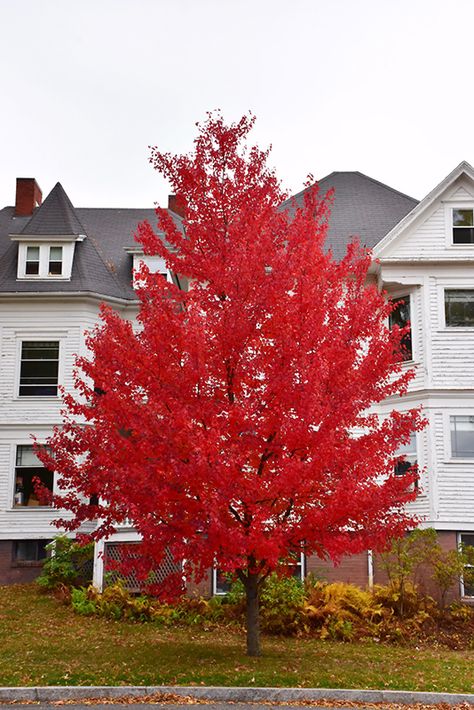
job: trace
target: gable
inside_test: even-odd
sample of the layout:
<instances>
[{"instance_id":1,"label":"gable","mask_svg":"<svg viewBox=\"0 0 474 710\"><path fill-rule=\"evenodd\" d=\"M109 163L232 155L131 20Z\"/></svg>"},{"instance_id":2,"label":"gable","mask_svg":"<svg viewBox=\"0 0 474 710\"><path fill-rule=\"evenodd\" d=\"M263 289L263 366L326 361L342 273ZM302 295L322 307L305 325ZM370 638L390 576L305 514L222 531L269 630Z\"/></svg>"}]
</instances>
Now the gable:
<instances>
[{"instance_id":1,"label":"gable","mask_svg":"<svg viewBox=\"0 0 474 710\"><path fill-rule=\"evenodd\" d=\"M474 233L474 170L464 162L433 191L374 248L374 256L384 261L457 261L474 259L474 243L460 243L460 238L468 240L472 236L467 226L460 229L453 229L459 222L459 214L473 218L473 235Z\"/></svg>"}]
</instances>

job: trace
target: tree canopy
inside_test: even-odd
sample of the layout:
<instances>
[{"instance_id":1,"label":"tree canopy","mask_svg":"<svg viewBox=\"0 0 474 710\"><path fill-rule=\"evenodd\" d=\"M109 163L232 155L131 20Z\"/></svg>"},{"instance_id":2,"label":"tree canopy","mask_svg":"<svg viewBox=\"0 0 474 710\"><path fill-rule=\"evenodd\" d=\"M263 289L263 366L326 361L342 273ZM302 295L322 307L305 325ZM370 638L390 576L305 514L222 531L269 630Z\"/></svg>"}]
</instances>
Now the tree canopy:
<instances>
[{"instance_id":1,"label":"tree canopy","mask_svg":"<svg viewBox=\"0 0 474 710\"><path fill-rule=\"evenodd\" d=\"M97 520L93 538L108 537L127 517L142 537L139 565L143 575L170 553L175 560L186 560L185 574L201 578L213 567L239 576L247 591L248 652L258 653L258 591L269 572L284 572L281 562L300 552L338 561L342 555L385 546L387 538L401 534L414 523L404 505L416 496L411 485L416 473L394 476L397 449L423 424L418 409L379 416L373 407L388 397L405 393L413 373L402 365L404 328L387 327L392 305L368 276L372 254L353 242L340 262L325 247L332 194L321 196L310 180L300 203L283 210L284 193L275 174L267 165L268 152L245 145L254 118L227 125L219 114L210 114L199 130L191 155L175 156L152 149L151 163L171 184L184 215L182 229L165 209L157 209L158 234L149 223L140 224L136 237L146 254L160 254L177 277L172 284L143 266L138 275L138 328L104 305L100 324L87 338L89 354L76 360L75 393L64 394L66 417L49 442L51 453L42 451L43 460L61 475L55 504L75 514L58 522L68 529L77 529L85 520ZM179 573L160 590L169 596L183 587Z\"/></svg>"}]
</instances>

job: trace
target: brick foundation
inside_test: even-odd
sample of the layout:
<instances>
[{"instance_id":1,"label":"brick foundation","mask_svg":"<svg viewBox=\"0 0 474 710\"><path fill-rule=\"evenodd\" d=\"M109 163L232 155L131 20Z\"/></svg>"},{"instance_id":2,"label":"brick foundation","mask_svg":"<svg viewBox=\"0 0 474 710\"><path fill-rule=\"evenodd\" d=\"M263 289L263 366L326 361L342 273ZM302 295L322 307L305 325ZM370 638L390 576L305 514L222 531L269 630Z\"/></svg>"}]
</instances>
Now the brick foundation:
<instances>
[{"instance_id":1,"label":"brick foundation","mask_svg":"<svg viewBox=\"0 0 474 710\"><path fill-rule=\"evenodd\" d=\"M348 556L343 558L339 565L335 566L329 561L324 561L316 557L307 558L306 563L306 574L313 573L317 579L330 582L340 581L356 585L362 587L366 587L368 583L368 554L365 552L357 555Z\"/></svg>"},{"instance_id":2,"label":"brick foundation","mask_svg":"<svg viewBox=\"0 0 474 710\"><path fill-rule=\"evenodd\" d=\"M0 541L0 585L21 584L31 583L41 572L42 562L13 562L13 541L8 540L6 541Z\"/></svg>"}]
</instances>

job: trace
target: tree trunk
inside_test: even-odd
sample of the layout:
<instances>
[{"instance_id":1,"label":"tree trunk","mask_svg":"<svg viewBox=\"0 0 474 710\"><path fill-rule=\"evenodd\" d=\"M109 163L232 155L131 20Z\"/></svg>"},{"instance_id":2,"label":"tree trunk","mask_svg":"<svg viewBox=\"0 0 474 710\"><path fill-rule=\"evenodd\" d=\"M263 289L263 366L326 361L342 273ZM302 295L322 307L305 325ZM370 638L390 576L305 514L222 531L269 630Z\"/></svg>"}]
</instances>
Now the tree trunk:
<instances>
[{"instance_id":1,"label":"tree trunk","mask_svg":"<svg viewBox=\"0 0 474 710\"><path fill-rule=\"evenodd\" d=\"M261 656L260 645L259 610L259 574L253 574L249 572L245 581L246 599L246 622L247 644L247 656Z\"/></svg>"}]
</instances>

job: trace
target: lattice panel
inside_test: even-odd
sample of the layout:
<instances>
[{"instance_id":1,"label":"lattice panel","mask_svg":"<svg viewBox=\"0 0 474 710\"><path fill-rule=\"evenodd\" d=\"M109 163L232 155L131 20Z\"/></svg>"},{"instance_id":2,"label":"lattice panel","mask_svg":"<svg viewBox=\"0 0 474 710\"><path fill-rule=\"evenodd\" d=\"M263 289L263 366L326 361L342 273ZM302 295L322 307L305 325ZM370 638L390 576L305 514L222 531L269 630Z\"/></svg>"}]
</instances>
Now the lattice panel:
<instances>
[{"instance_id":1,"label":"lattice panel","mask_svg":"<svg viewBox=\"0 0 474 710\"><path fill-rule=\"evenodd\" d=\"M107 574L106 581L107 586L114 583L119 580L123 581L126 588L130 591L137 592L142 590L143 582L139 581L134 572L125 576L115 569L110 569L110 563L120 563L124 558L124 553L130 557L131 548L137 543L106 543L104 554L104 572ZM149 583L163 583L170 574L182 571L182 564L176 562L172 559L171 555L167 550L164 561L150 574Z\"/></svg>"}]
</instances>

